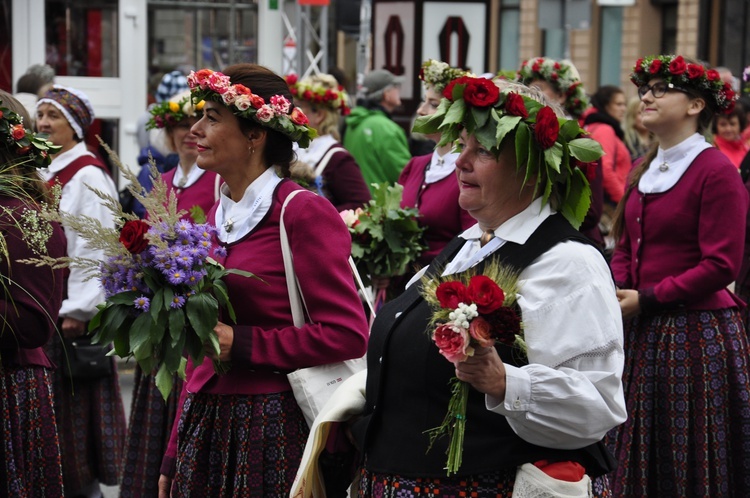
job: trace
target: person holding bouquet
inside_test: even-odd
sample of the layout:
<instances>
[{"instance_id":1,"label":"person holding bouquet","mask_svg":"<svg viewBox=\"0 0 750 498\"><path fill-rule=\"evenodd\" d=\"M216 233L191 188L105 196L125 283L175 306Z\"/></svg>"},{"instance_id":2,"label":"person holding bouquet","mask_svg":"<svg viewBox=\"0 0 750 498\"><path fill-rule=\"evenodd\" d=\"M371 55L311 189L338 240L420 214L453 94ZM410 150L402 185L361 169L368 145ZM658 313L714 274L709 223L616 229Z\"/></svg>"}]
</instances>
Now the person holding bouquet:
<instances>
[{"instance_id":1,"label":"person holding bouquet","mask_svg":"<svg viewBox=\"0 0 750 498\"><path fill-rule=\"evenodd\" d=\"M449 83L437 113L418 119L414 129L423 133L441 132L440 145L458 140L460 154L456 161L460 205L478 222L452 240L425 270L416 275L404 293L383 307L372 325L363 413L350 426L364 457L359 483L359 497L412 496L444 496L511 497L514 491L529 496L589 496L607 496L606 474L616 465L602 442L607 432L627 419L621 381L623 362L622 321L610 272L602 254L576 230L588 209L590 192L583 167L602 155L599 145L585 137L577 122L563 118L561 110L537 90L519 84L464 76ZM444 302L456 311L437 313L434 303L447 297L435 284L449 282L456 292ZM485 306L493 311L485 322L484 334L478 326ZM490 339L509 335L510 341ZM451 324L438 317L450 315ZM504 305L502 316L495 314Z\"/></svg>"},{"instance_id":2,"label":"person holding bouquet","mask_svg":"<svg viewBox=\"0 0 750 498\"><path fill-rule=\"evenodd\" d=\"M169 439L183 382L175 374L172 392L166 402L157 387L153 373L144 371L136 364L134 378L134 388L130 413L120 494L122 498L146 496L156 496L158 492L159 468L148 459L163 455ZM149 108L151 116L146 128L161 130L165 135L165 141L170 150L180 158L177 167L162 175L168 190L175 196L178 210L186 211L182 218L199 223L191 215L198 208L197 217L204 217L217 201L221 178L214 172L204 170L195 165L198 153L196 137L190 130L200 117L202 104L193 105L189 91L175 95L167 101Z\"/></svg>"},{"instance_id":3,"label":"person holding bouquet","mask_svg":"<svg viewBox=\"0 0 750 498\"><path fill-rule=\"evenodd\" d=\"M49 191L39 176L37 168L46 166L56 148L42 136L24 127L31 122L24 107L6 92L0 90L0 317L0 407L3 423L0 450L0 495L30 497L63 496L63 488L59 441L52 396L52 365L43 347L56 332L56 323L63 296L64 270L22 264L17 261L41 254L56 257L64 256L66 243L62 228L57 224L31 225L27 214L39 211L39 203L52 201Z\"/></svg>"},{"instance_id":4,"label":"person holding bouquet","mask_svg":"<svg viewBox=\"0 0 750 498\"><path fill-rule=\"evenodd\" d=\"M224 73L203 69L188 76L194 102L205 101L202 118L191 128L196 137L199 167L219 174L224 181L220 200L207 217L217 228L215 258L227 268L249 271L258 278L230 275L226 277L229 299L236 311L236 324L223 316L214 328L222 352L215 358L229 367L225 374L217 374L211 361L189 365L173 432L161 468L160 497L175 496L217 497L284 496L289 493L309 430L285 375L295 369L361 357L365 351L368 331L363 309L348 265L351 243L349 232L332 204L286 178L294 156L293 141L305 148L315 134L301 110L291 105L292 96L284 79L260 65L239 64L227 67ZM288 203L283 213L296 276L307 309L306 324L299 328L294 326L281 250L279 223L285 199L296 190L302 191Z\"/></svg>"},{"instance_id":5,"label":"person holding bouquet","mask_svg":"<svg viewBox=\"0 0 750 498\"><path fill-rule=\"evenodd\" d=\"M290 74L285 78L294 97L295 102L310 120L310 126L315 129L318 135L307 149L295 146L297 161L293 164L292 177L301 176L319 193L329 199L339 212L363 207L371 198L370 191L354 158L340 143L339 124L340 117L349 115L348 95L334 77L328 74L315 74L299 80L296 74Z\"/></svg>"},{"instance_id":6,"label":"person holding bouquet","mask_svg":"<svg viewBox=\"0 0 750 498\"><path fill-rule=\"evenodd\" d=\"M111 363L111 375L84 379L72 379L66 355L71 355L71 345L64 349L60 338L55 334L47 347L52 360L58 367L53 376L56 417L60 431L64 481L66 493L95 497L100 495L100 483L115 485L119 482L126 425L125 416L114 358L107 358ZM78 89L55 85L37 103L36 125L40 132L47 133L50 140L61 148L48 167L41 170L43 178L51 185L59 184L62 188L58 210L74 216L85 215L100 220L105 227L114 227L113 215L103 202L89 187L93 188L117 198L116 187L105 165L87 149L84 138L95 117L93 108L87 96ZM65 297L59 312L61 334L68 339L86 336L88 322L98 313L97 305L104 301L104 292L97 282L87 279L86 271L80 267L71 267L65 281ZM83 238L71 227L63 224L67 241L67 256L103 261L104 251L91 249Z\"/></svg>"},{"instance_id":7,"label":"person holding bouquet","mask_svg":"<svg viewBox=\"0 0 750 498\"><path fill-rule=\"evenodd\" d=\"M412 158L401 172L398 183L404 186L400 207L417 209L419 213L418 223L425 227L424 240L428 247L420 256L416 262L420 268L429 264L456 235L476 222L458 203L459 188L456 179L456 171L455 162L459 154L452 151L453 143L447 143L435 149L432 153ZM418 116L427 116L435 113L440 103L445 86L452 80L464 74L462 70L454 68L443 62L430 59L423 63L419 77L423 81L425 94L422 102L417 110ZM439 133L428 136L431 141L439 142ZM408 279L401 279L401 290Z\"/></svg>"},{"instance_id":8,"label":"person holding bouquet","mask_svg":"<svg viewBox=\"0 0 750 498\"><path fill-rule=\"evenodd\" d=\"M626 365L623 374L629 419L612 434L612 444L620 464L612 479L616 496L750 496L750 348L742 317L743 302L726 287L736 279L742 266L749 195L732 161L706 141L703 135L715 116L731 112L736 96L730 85L721 81L718 72L678 55L657 55L638 59L630 76L641 99L642 121L658 143L632 173L625 196L619 206L614 231L620 235L611 263L625 324ZM745 275L740 276L738 288L744 290Z\"/></svg>"}]
</instances>

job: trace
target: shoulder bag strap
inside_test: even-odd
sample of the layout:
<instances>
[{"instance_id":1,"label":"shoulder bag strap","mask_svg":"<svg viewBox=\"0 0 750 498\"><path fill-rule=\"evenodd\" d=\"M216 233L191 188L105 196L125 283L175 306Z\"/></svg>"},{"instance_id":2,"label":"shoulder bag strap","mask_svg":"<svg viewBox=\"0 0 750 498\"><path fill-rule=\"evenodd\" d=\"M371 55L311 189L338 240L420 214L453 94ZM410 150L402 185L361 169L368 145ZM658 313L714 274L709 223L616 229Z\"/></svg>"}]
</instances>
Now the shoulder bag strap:
<instances>
[{"instance_id":1,"label":"shoulder bag strap","mask_svg":"<svg viewBox=\"0 0 750 498\"><path fill-rule=\"evenodd\" d=\"M305 190L295 190L288 195L283 203L279 222L280 228L280 239L288 291L293 319L294 325L298 328L305 324L305 314L309 314L293 265L293 258L284 221L285 210L292 198L301 192L305 192ZM350 255L349 260L349 264L358 286L362 293L367 304L374 317L374 312L372 304L364 291L365 287L357 270L354 262Z\"/></svg>"},{"instance_id":2,"label":"shoulder bag strap","mask_svg":"<svg viewBox=\"0 0 750 498\"><path fill-rule=\"evenodd\" d=\"M53 176L48 182L50 187L54 186L58 181L63 188L68 183L77 172L87 166L94 166L100 168L107 176L111 176L107 168L96 156L84 155L71 162L71 163L62 170Z\"/></svg>"},{"instance_id":3,"label":"shoulder bag strap","mask_svg":"<svg viewBox=\"0 0 750 498\"><path fill-rule=\"evenodd\" d=\"M332 146L327 152L318 163L315 169L314 174L316 177L321 175L327 166L332 156L337 152L347 150L342 147L338 146Z\"/></svg>"}]
</instances>

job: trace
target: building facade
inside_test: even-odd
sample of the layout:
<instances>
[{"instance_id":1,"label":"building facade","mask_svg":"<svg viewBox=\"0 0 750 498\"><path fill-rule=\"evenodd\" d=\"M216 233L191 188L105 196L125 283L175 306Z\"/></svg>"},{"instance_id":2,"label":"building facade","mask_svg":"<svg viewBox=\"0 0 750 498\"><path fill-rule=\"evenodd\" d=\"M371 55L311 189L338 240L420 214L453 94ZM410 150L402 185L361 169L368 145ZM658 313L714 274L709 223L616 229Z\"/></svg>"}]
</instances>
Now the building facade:
<instances>
[{"instance_id":1,"label":"building facade","mask_svg":"<svg viewBox=\"0 0 750 498\"><path fill-rule=\"evenodd\" d=\"M353 92L357 76L369 68L384 67L405 77L403 123L415 111L422 93L416 71L423 60L432 57L469 68L476 73L514 71L524 59L542 55L573 60L589 92L604 84L620 85L630 95L636 94L627 76L637 57L657 53L678 53L702 60L714 66L728 66L738 78L750 60L750 3L742 0L331 0L330 6L300 6L288 0L119 0L0 0L0 88L12 91L17 80L30 64L47 62L55 68L59 83L81 88L91 96L98 116L103 119L102 134L116 147L125 163L133 164L137 154L136 123L161 75L178 66L221 68L236 61L259 62L279 72L310 70L311 60L316 67L339 67L353 81L349 89ZM303 15L319 24L308 28L326 33L324 37L295 36Z\"/></svg>"}]
</instances>

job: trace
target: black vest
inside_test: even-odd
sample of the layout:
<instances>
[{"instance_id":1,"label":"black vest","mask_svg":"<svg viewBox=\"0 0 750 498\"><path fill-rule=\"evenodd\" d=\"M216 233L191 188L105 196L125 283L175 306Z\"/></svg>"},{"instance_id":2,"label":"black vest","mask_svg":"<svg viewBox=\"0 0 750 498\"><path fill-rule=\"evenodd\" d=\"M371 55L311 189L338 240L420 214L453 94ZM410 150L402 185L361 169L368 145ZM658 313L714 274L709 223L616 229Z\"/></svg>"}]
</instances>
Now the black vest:
<instances>
[{"instance_id":1,"label":"black vest","mask_svg":"<svg viewBox=\"0 0 750 498\"><path fill-rule=\"evenodd\" d=\"M415 283L400 296L383 307L374 322L368 348L367 400L364 415L353 427L353 432L365 454L368 468L377 472L418 477L444 477L448 437L437 440L428 454L429 437L423 432L440 425L446 412L451 394L448 383L455 373L453 365L440 355L429 334L428 324L431 314L429 306L419 294L421 283ZM528 443L515 434L504 417L485 409L484 394L470 388L462 465L458 475L486 473L543 459L555 461L576 461L582 464L590 476L598 476L614 469L615 461L601 442L578 450L559 450L541 447ZM507 242L490 257L514 267L520 272L545 252L562 241L574 240L591 245L589 240L571 227L559 213L546 219L524 245ZM430 272L441 271L466 241L456 237L431 264ZM499 344L496 349L505 363L520 366L517 351Z\"/></svg>"}]
</instances>

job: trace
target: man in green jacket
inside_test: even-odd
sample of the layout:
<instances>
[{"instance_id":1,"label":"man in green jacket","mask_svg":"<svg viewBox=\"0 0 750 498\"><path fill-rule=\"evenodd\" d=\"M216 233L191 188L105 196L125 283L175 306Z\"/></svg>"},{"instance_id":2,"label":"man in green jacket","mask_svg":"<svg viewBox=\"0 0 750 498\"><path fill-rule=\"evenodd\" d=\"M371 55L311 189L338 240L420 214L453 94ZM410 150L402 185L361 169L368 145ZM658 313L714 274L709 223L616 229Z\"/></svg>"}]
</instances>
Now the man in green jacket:
<instances>
[{"instance_id":1,"label":"man in green jacket","mask_svg":"<svg viewBox=\"0 0 750 498\"><path fill-rule=\"evenodd\" d=\"M401 105L400 86L402 79L384 69L371 71L364 79L362 91L363 97L358 101L358 105L346 119L346 128L343 143L344 147L352 154L360 167L365 181L371 189L373 183L396 183L403 168L411 158L404 130L390 118L390 113Z\"/></svg>"}]
</instances>

